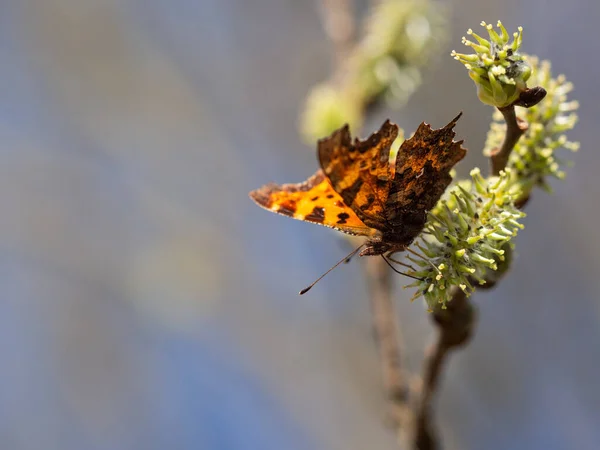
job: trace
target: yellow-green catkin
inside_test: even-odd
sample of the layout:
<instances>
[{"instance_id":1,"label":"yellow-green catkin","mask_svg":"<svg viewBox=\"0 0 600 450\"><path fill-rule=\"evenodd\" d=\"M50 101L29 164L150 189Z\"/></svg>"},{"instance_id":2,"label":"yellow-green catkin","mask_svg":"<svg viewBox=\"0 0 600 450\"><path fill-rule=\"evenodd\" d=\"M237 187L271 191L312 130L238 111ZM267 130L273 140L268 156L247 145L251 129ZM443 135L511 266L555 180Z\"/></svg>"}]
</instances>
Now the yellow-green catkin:
<instances>
[{"instance_id":1,"label":"yellow-green catkin","mask_svg":"<svg viewBox=\"0 0 600 450\"><path fill-rule=\"evenodd\" d=\"M504 258L504 248L523 226L519 221L525 215L514 206L514 196L510 185L511 171L501 172L500 176L484 179L477 168L471 171L471 180L460 182L451 189L429 214L428 221L419 241L415 245L415 249L422 254L422 258L412 255L406 256L415 266L415 270L409 273L414 276L423 279L408 286L418 288L412 299L423 297L431 310L441 307L445 308L452 295L452 287L457 286L469 295L474 291L475 285L485 283L486 275L490 270L498 270L498 265Z\"/></svg>"},{"instance_id":2,"label":"yellow-green catkin","mask_svg":"<svg viewBox=\"0 0 600 450\"><path fill-rule=\"evenodd\" d=\"M475 40L472 41L463 36L462 43L474 50L474 54L464 54L452 51L451 55L465 66L469 72L469 76L476 84L478 97L483 103L502 108L507 106L519 99L520 93L527 89L527 82L531 74L531 68L519 52L522 42L522 27L518 27L518 32L513 33L511 42L511 37L501 22L497 21L497 32L491 24L480 22L487 32L490 39L485 39L469 29L466 33Z\"/></svg>"},{"instance_id":3,"label":"yellow-green catkin","mask_svg":"<svg viewBox=\"0 0 600 450\"><path fill-rule=\"evenodd\" d=\"M536 57L524 55L532 68L531 84L543 87L547 92L545 99L535 106L528 108L516 108L517 116L528 124L528 129L515 146L508 163L514 175L514 181L522 192L523 197L527 197L532 188L537 185L549 190L546 178L551 177L562 179L565 175L564 169L565 163L555 152L562 148L574 151L579 150L579 143L569 140L566 133L574 127L578 118L576 111L579 105L577 101L569 100L568 95L573 89L572 83L568 82L563 74L553 78L549 61L540 61ZM484 153L489 156L494 149L500 146L507 127L500 112L496 112L487 137Z\"/></svg>"},{"instance_id":4,"label":"yellow-green catkin","mask_svg":"<svg viewBox=\"0 0 600 450\"><path fill-rule=\"evenodd\" d=\"M446 35L447 21L444 7L434 0L382 0L376 4L366 21L364 37L356 46L333 81L316 86L308 96L300 118L300 131L304 140L311 144L348 122L354 132L363 124L366 107L382 98L400 107L421 84L423 68L437 52Z\"/></svg>"}]
</instances>

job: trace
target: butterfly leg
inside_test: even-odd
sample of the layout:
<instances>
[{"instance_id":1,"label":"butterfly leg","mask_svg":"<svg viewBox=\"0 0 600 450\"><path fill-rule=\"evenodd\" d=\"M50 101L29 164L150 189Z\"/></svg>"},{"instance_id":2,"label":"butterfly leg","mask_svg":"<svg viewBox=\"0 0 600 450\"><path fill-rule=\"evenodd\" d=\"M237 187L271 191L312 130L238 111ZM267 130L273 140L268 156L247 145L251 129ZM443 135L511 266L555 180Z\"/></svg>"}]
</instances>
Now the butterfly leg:
<instances>
[{"instance_id":1,"label":"butterfly leg","mask_svg":"<svg viewBox=\"0 0 600 450\"><path fill-rule=\"evenodd\" d=\"M424 281L424 279L422 278L416 277L407 273L399 271L394 267L392 265L388 260L382 253L381 255L380 255L389 267L395 272L401 275L420 281Z\"/></svg>"},{"instance_id":2,"label":"butterfly leg","mask_svg":"<svg viewBox=\"0 0 600 450\"><path fill-rule=\"evenodd\" d=\"M416 269L412 266L410 265L397 260L392 257L395 253L398 253L398 251L390 251L386 256L386 258L390 261L394 263L408 268L414 271L416 271Z\"/></svg>"}]
</instances>

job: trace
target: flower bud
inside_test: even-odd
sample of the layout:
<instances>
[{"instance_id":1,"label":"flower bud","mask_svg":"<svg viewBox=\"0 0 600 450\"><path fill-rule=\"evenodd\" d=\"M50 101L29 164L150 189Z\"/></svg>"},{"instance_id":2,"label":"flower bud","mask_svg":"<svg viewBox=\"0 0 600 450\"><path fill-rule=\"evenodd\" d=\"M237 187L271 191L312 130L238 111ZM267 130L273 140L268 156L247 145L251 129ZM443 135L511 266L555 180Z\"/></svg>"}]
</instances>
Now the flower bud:
<instances>
[{"instance_id":1,"label":"flower bud","mask_svg":"<svg viewBox=\"0 0 600 450\"><path fill-rule=\"evenodd\" d=\"M531 68L518 52L522 42L522 27L518 27L518 32L513 33L513 42L509 42L510 38L508 32L499 20L497 25L500 30L500 34L494 30L491 24L481 23L489 35L489 41L469 30L467 34L475 39L476 43L463 36L462 43L474 50L475 54L463 54L452 51L451 55L468 69L470 78L475 82L479 99L484 103L501 108L512 104L519 99L521 93L527 89L527 81L531 75Z\"/></svg>"},{"instance_id":2,"label":"flower bud","mask_svg":"<svg viewBox=\"0 0 600 450\"><path fill-rule=\"evenodd\" d=\"M301 117L301 134L307 143L312 143L346 124L350 125L352 129L360 128L362 120L362 115L359 107L352 97L348 95L331 85L327 84L323 84L315 87L310 93L307 99L305 107Z\"/></svg>"}]
</instances>

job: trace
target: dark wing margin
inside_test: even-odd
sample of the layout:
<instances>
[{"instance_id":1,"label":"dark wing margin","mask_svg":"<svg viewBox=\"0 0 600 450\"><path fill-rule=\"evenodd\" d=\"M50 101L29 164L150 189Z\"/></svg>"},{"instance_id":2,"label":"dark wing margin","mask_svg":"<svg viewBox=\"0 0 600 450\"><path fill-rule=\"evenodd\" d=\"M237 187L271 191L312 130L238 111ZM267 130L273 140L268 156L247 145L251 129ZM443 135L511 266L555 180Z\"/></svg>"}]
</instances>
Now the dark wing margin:
<instances>
[{"instance_id":1,"label":"dark wing margin","mask_svg":"<svg viewBox=\"0 0 600 450\"><path fill-rule=\"evenodd\" d=\"M367 226L380 230L386 228L385 211L389 187L391 182L389 160L391 146L398 134L398 126L387 120L379 130L363 141L356 139L352 142L349 129L347 125L336 131L329 137L318 141L318 156L321 167L336 192L341 196L343 200Z\"/></svg>"}]
</instances>

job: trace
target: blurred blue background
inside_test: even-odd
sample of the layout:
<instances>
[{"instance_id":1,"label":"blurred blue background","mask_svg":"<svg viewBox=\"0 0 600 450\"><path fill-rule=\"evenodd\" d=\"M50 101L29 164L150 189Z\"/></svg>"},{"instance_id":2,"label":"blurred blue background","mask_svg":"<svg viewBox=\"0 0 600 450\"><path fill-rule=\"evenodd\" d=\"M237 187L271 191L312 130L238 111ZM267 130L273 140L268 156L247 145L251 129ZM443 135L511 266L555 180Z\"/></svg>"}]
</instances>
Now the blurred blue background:
<instances>
[{"instance_id":1,"label":"blurred blue background","mask_svg":"<svg viewBox=\"0 0 600 450\"><path fill-rule=\"evenodd\" d=\"M303 181L317 167L314 151L301 143L297 133L298 113L308 89L331 74L331 48L322 29L317 0L0 0L0 448L9 450L92 449L320 450L397 448L394 433L384 426L385 404L371 331L368 300L358 261L335 271L306 297L296 293L344 254L344 245L331 231L267 214L248 201L247 192L268 181ZM474 296L481 314L475 339L467 349L452 356L438 403L437 419L447 449L596 449L600 447L600 261L597 127L600 101L597 31L600 5L596 0L552 0L506 1L454 0L449 43L425 75L425 83L403 111L379 110L364 128L371 131L387 116L410 131L423 119L439 127L463 110L458 132L471 152L459 172L487 163L480 155L492 110L479 103L464 68L448 56L468 27L501 19L509 29L524 25L526 51L552 60L555 73L565 73L576 86L573 97L581 101L580 122L571 136L583 143L565 183L554 183L555 195L537 192L527 209L526 230L518 237L518 257L511 276L495 290ZM422 305L408 302L411 292L398 290L397 305L411 368L419 369L422 351L433 335Z\"/></svg>"}]
</instances>

